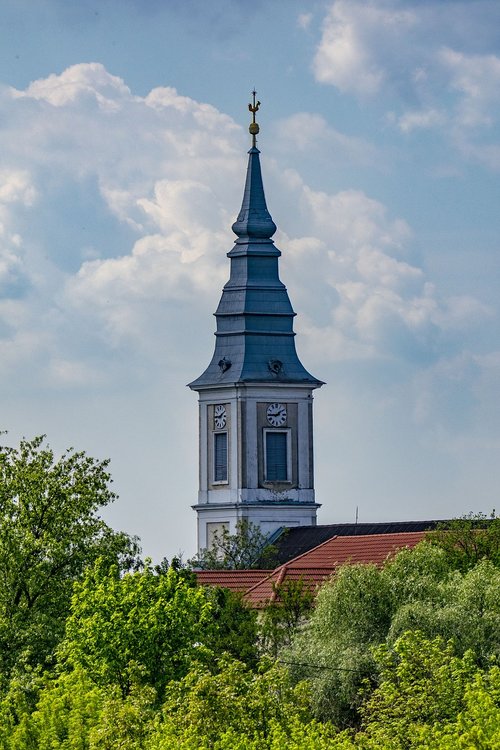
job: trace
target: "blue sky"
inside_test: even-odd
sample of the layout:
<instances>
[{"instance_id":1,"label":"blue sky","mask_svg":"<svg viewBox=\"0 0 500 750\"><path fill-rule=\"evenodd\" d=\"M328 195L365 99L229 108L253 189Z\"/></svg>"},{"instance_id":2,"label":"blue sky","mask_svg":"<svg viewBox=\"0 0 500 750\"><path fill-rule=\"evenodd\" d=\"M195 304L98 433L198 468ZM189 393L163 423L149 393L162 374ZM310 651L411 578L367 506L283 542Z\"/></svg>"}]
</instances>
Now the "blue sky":
<instances>
[{"instance_id":1,"label":"blue sky","mask_svg":"<svg viewBox=\"0 0 500 750\"><path fill-rule=\"evenodd\" d=\"M261 101L259 140L268 205L279 230L275 239L282 252L281 273L296 311L297 348L307 369L326 382L315 402L316 483L321 523L353 520L358 505L360 520L443 518L497 507L500 482L500 210L500 5L495 1L442 2L259 0L78 2L3 0L0 10L0 381L2 394L0 424L10 442L44 432L58 452L70 444L102 459L109 456L118 501L106 516L114 526L142 536L144 552L156 558L194 552L197 479L197 404L185 384L201 374L213 351L214 312L228 271L231 229L241 202L249 141L247 101L254 85Z\"/></svg>"}]
</instances>

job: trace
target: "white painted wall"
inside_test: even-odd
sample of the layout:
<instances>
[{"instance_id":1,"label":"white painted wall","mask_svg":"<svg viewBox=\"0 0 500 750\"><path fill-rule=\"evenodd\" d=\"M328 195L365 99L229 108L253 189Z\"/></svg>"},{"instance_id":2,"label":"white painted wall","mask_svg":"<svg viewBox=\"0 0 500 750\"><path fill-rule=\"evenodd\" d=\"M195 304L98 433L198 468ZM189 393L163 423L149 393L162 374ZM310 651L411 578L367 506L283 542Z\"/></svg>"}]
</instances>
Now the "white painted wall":
<instances>
[{"instance_id":1,"label":"white painted wall","mask_svg":"<svg viewBox=\"0 0 500 750\"><path fill-rule=\"evenodd\" d=\"M206 546L207 523L227 523L231 534L235 532L237 523L244 518L260 526L265 533L271 533L281 526L311 525L316 523L316 509L311 461L313 436L309 427L309 414L313 398L311 386L276 384L208 388L199 391L199 435L200 471L198 502L194 507L198 516L198 550ZM278 487L262 481L259 487L259 469L262 459L258 451L258 445L263 436L263 430L271 427L258 420L258 404L266 404L275 402L286 403L291 414L291 405L296 405L297 417L293 427L296 450L293 454L295 485L282 483ZM213 429L212 406L225 403L228 416L228 483L213 485L212 448ZM241 420L239 406L240 401L245 403L245 421ZM246 467L245 478L242 465L243 456Z\"/></svg>"}]
</instances>

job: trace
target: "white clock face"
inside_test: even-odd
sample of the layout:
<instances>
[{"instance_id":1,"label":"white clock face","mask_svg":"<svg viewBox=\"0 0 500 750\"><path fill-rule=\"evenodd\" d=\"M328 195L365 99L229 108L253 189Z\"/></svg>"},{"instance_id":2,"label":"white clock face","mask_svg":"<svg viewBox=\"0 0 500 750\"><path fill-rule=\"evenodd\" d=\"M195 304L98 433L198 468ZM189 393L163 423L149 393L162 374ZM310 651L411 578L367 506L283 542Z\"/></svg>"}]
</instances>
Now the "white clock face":
<instances>
[{"instance_id":1,"label":"white clock face","mask_svg":"<svg viewBox=\"0 0 500 750\"><path fill-rule=\"evenodd\" d=\"M285 425L287 418L287 414L286 405L279 403L272 403L267 408L267 419L269 424L274 427L279 427Z\"/></svg>"},{"instance_id":2,"label":"white clock face","mask_svg":"<svg viewBox=\"0 0 500 750\"><path fill-rule=\"evenodd\" d=\"M220 404L214 407L214 423L216 429L222 429L225 427L227 418L226 413L226 409L224 405Z\"/></svg>"}]
</instances>

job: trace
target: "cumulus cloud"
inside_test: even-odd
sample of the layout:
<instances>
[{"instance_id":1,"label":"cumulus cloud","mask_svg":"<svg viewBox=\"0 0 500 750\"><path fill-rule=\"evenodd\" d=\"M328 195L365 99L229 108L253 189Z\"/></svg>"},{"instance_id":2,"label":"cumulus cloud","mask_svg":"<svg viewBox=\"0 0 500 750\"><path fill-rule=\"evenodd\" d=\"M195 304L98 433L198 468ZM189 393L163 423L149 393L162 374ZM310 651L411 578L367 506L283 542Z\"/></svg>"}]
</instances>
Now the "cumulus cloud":
<instances>
[{"instance_id":1,"label":"cumulus cloud","mask_svg":"<svg viewBox=\"0 0 500 750\"><path fill-rule=\"evenodd\" d=\"M116 94L126 98L131 97L129 88L125 85L122 79L107 72L103 65L97 63L75 64L60 74L51 74L46 78L32 82L25 91L12 90L12 96L17 97L24 97L37 100L44 101L56 107L63 107L87 97L94 99L102 109L116 110L119 106Z\"/></svg>"},{"instance_id":2,"label":"cumulus cloud","mask_svg":"<svg viewBox=\"0 0 500 750\"><path fill-rule=\"evenodd\" d=\"M318 81L336 86L343 93L363 97L373 97L383 92L393 98L399 109L387 112L387 120L407 134L423 130L436 130L467 157L495 169L499 168L498 143L500 80L500 59L490 29L498 26L498 6L485 0L476 4L474 13L461 2L442 3L432 2L422 4L400 0L367 3L356 0L334 0L325 18L314 61L314 73ZM466 42L473 38L478 49L471 50Z\"/></svg>"},{"instance_id":3,"label":"cumulus cloud","mask_svg":"<svg viewBox=\"0 0 500 750\"><path fill-rule=\"evenodd\" d=\"M196 376L209 361L213 340L213 312L230 267L226 255L234 240L230 227L237 214L243 190L247 137L232 119L212 106L181 95L173 87L159 87L139 97L100 64L78 65L20 90L0 89L1 131L5 165L0 181L0 376L4 394L10 388L36 394L38 420L53 419L53 404L78 405L80 421L88 420L89 445L93 444L97 417L104 432L118 431L130 456L130 431L151 458L153 476L167 451L194 473L195 415L191 394L182 395L183 383ZM338 151L356 167L380 162L380 154L363 140L334 129L325 116L302 111L287 120L279 150L262 156L269 208L280 227L275 240L282 253L281 272L296 312L297 345L305 365L320 377L336 383L319 394L326 408L318 414L322 437L316 443L326 454L323 464L330 472L332 439L348 454L365 433L367 457L373 454L372 440L392 408L402 424L407 417L434 447L459 438L451 432L480 418L495 424L487 403L499 403L498 354L476 343L492 320L492 311L470 294L449 296L428 274L409 223L368 189L337 188L323 174L304 177L291 155L327 159ZM450 109L431 101L415 101L395 113L394 123L409 134L449 123ZM473 98L463 82L467 59L439 63L454 86L448 95ZM362 34L358 33L355 3L343 3L340 8L360 44L368 41L369 13ZM392 84L383 61L370 51L374 69L382 71L379 87ZM414 82L422 92L432 77L432 67L422 67ZM482 111L489 111L491 99L477 99ZM324 492L327 502L333 480L329 473ZM144 488L139 485L130 503L135 506ZM146 432L158 437L153 453ZM132 431L130 414L135 407L136 417ZM455 455L465 456L465 441ZM131 390L148 398L130 398ZM392 40L389 18L386 40ZM411 21L393 21L406 28Z\"/></svg>"},{"instance_id":4,"label":"cumulus cloud","mask_svg":"<svg viewBox=\"0 0 500 750\"><path fill-rule=\"evenodd\" d=\"M292 149L310 154L315 152L321 155L321 159L345 160L351 164L374 165L380 158L374 145L363 139L358 137L347 135L330 126L323 116L316 113L300 112L278 122L275 127L279 134L278 147L282 149Z\"/></svg>"},{"instance_id":5,"label":"cumulus cloud","mask_svg":"<svg viewBox=\"0 0 500 750\"><path fill-rule=\"evenodd\" d=\"M3 297L17 297L29 282L29 270L24 263L24 256L23 239L16 229L16 212L18 208L30 208L36 199L36 191L27 171L13 168L0 170L0 292Z\"/></svg>"},{"instance_id":6,"label":"cumulus cloud","mask_svg":"<svg viewBox=\"0 0 500 750\"><path fill-rule=\"evenodd\" d=\"M16 315L4 304L0 309L0 333L3 370L25 366L29 351L40 372L40 382L52 382L54 386L98 383L99 362L93 361L106 355L101 347L120 347L133 341L140 346L164 329L167 350L169 323L179 312L178 305L192 306L214 281L230 246L229 196L241 185L242 154L238 142L241 130L231 119L213 107L178 95L174 88L157 88L144 97L133 96L124 82L97 63L76 65L59 74L32 83L23 91L2 89L2 135L6 160L15 166L0 173L0 289L3 296L19 296L20 283L24 283L24 298L17 301ZM82 364L81 350L86 348L89 364ZM159 348L149 340L150 351Z\"/></svg>"},{"instance_id":7,"label":"cumulus cloud","mask_svg":"<svg viewBox=\"0 0 500 750\"><path fill-rule=\"evenodd\" d=\"M332 360L359 359L397 359L427 362L437 360L447 348L455 346L456 333L478 325L492 315L492 311L476 300L466 296L449 299L440 295L421 268L411 262L409 255L412 237L410 227L403 220L390 217L385 206L360 191L350 190L331 195L313 190L296 176L294 186L297 193L297 202L308 222L309 235L302 237L283 237L287 250L287 263L293 265L292 298L299 305L302 312L298 325L306 333L305 344L309 353L320 361L326 357Z\"/></svg>"},{"instance_id":8,"label":"cumulus cloud","mask_svg":"<svg viewBox=\"0 0 500 750\"><path fill-rule=\"evenodd\" d=\"M499 102L500 98L500 57L492 54L486 55L470 55L448 48L443 48L439 56L442 63L449 73L449 86L460 95L457 105L457 116L461 125L467 127L490 126L500 118Z\"/></svg>"},{"instance_id":9,"label":"cumulus cloud","mask_svg":"<svg viewBox=\"0 0 500 750\"><path fill-rule=\"evenodd\" d=\"M19 202L26 206L31 206L36 198L36 191L31 182L30 177L28 172L24 170L13 169L9 170L5 169L0 171L0 204L6 204Z\"/></svg>"},{"instance_id":10,"label":"cumulus cloud","mask_svg":"<svg viewBox=\"0 0 500 750\"><path fill-rule=\"evenodd\" d=\"M332 6L324 22L322 36L314 61L314 72L320 82L333 84L344 92L362 95L375 95L387 79L389 70L383 58L384 51L395 53L401 44L401 38L416 24L417 16L413 11L384 4L349 2L345 0L337 0Z\"/></svg>"},{"instance_id":11,"label":"cumulus cloud","mask_svg":"<svg viewBox=\"0 0 500 750\"><path fill-rule=\"evenodd\" d=\"M11 321L9 332L2 344L3 367L25 363L30 349L45 382L64 388L98 385L107 379L102 366L111 351L133 365L141 356L147 363L193 355L193 343L208 335L211 313L228 272L226 254L234 240L230 228L239 206L245 163L242 130L227 116L211 106L178 94L174 88L156 88L143 98L132 94L124 82L97 64L79 65L30 85L25 91L4 91L6 145L16 166L0 185L0 207L22 206L28 212L36 199L39 214L58 202L57 224L41 235L18 215L8 231L30 252L32 290L12 317L12 309L2 308ZM294 220L294 230L284 226L276 241L286 253L286 271L292 300L301 314L298 320L303 345L314 360L370 360L433 361L451 336L481 322L490 312L473 298L443 298L411 256L412 232L408 224L361 190L345 190L333 193L312 189L297 172L282 170L276 161L267 164ZM331 128L322 116L299 112L286 123L290 149L341 149L362 164L377 156L363 140L349 137ZM0 254L0 280L19 272L19 252ZM91 228L98 215L105 226L105 239L118 234L121 241L103 242L98 228ZM18 144L32 138L29 170ZM62 234L62 252L53 251L55 226ZM386 18L388 25L409 22ZM80 199L75 214L74 190Z\"/></svg>"}]
</instances>

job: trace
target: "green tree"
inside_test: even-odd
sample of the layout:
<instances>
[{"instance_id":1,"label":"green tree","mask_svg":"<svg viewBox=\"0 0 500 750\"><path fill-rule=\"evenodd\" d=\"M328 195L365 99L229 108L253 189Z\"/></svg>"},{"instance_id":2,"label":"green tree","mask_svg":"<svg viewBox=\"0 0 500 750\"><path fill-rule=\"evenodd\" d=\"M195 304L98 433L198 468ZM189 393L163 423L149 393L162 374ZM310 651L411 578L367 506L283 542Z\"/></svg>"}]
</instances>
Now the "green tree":
<instances>
[{"instance_id":1,"label":"green tree","mask_svg":"<svg viewBox=\"0 0 500 750\"><path fill-rule=\"evenodd\" d=\"M46 675L42 683L38 701L33 711L19 705L12 694L7 695L0 705L0 750L116 750L142 750L144 742L152 730L155 713L156 694L153 688L134 682L128 695L124 697L117 685L97 686L80 667L54 676Z\"/></svg>"},{"instance_id":2,"label":"green tree","mask_svg":"<svg viewBox=\"0 0 500 750\"><path fill-rule=\"evenodd\" d=\"M364 750L454 750L491 750L500 746L500 669L495 664L485 671L477 667L475 655L470 651L459 657L452 641L445 642L441 637L429 639L417 631L409 631L401 636L391 647L383 646L375 650L375 658L379 669L380 683L373 692L369 693L361 711L363 718L362 729L352 739L352 747Z\"/></svg>"},{"instance_id":3,"label":"green tree","mask_svg":"<svg viewBox=\"0 0 500 750\"><path fill-rule=\"evenodd\" d=\"M484 750L497 750L500 746L500 670L499 666L494 666L486 673L477 672L472 682L466 687L463 701L464 707L453 722L440 722L422 727L418 732L415 744L421 750Z\"/></svg>"},{"instance_id":4,"label":"green tree","mask_svg":"<svg viewBox=\"0 0 500 750\"><path fill-rule=\"evenodd\" d=\"M210 645L212 605L203 588L197 587L184 571L171 568L167 573L158 575L148 563L143 570L121 575L117 565L109 566L106 560L101 560L85 572L82 581L75 583L70 613L66 623L66 635L59 648L59 665L61 669L81 668L98 685L117 685L125 697L135 682L152 686L160 699L167 681L181 678L188 670L192 659L203 657Z\"/></svg>"},{"instance_id":5,"label":"green tree","mask_svg":"<svg viewBox=\"0 0 500 750\"><path fill-rule=\"evenodd\" d=\"M428 638L454 639L457 656L473 648L479 664L485 666L490 657L500 655L500 570L486 559L465 573L454 569L444 550L425 541L412 550L402 550L381 568L371 565L347 565L339 569L334 579L321 588L309 622L295 637L291 648L284 658L292 663L292 672L297 680L308 678L312 685L311 693L315 714L318 718L331 720L341 726L352 726L359 722L359 710L361 703L360 686L367 683L375 687L379 678L379 667L374 658L373 649L383 644L390 646L407 630L420 630Z\"/></svg>"},{"instance_id":6,"label":"green tree","mask_svg":"<svg viewBox=\"0 0 500 750\"><path fill-rule=\"evenodd\" d=\"M58 460L41 436L30 441L22 440L18 448L0 447L0 554L2 561L0 568L0 670L5 679L16 665L21 668L49 663L55 646L62 636L65 618L68 612L73 582L79 579L85 568L100 556L117 561L121 567L126 567L134 561L138 552L137 542L125 534L114 532L98 515L99 509L116 499L110 488L110 476L107 470L109 461L99 461L69 448Z\"/></svg>"},{"instance_id":7,"label":"green tree","mask_svg":"<svg viewBox=\"0 0 500 750\"><path fill-rule=\"evenodd\" d=\"M257 615L256 610L249 608L240 593L233 592L225 588L215 587L205 587L205 595L211 606L211 616L207 624L204 638L205 642L217 656L226 653L250 666L255 666L258 659L258 651L257 644L258 638Z\"/></svg>"},{"instance_id":8,"label":"green tree","mask_svg":"<svg viewBox=\"0 0 500 750\"><path fill-rule=\"evenodd\" d=\"M440 636L446 640L453 639L457 654L464 654L468 649L475 652L479 665L486 666L492 656L500 657L500 570L487 560L483 560L463 574L458 571L451 572L439 585L434 596L427 595L402 602L395 608L387 638L388 643L392 643L407 630L421 630L428 639Z\"/></svg>"},{"instance_id":9,"label":"green tree","mask_svg":"<svg viewBox=\"0 0 500 750\"><path fill-rule=\"evenodd\" d=\"M237 569L270 568L275 566L277 548L267 542L267 536L263 534L259 526L244 519L238 522L235 534L231 534L226 527L219 533L214 534L213 546L209 549L204 549L194 558L188 562L192 567L200 569Z\"/></svg>"},{"instance_id":10,"label":"green tree","mask_svg":"<svg viewBox=\"0 0 500 750\"><path fill-rule=\"evenodd\" d=\"M359 691L364 679L376 680L376 666L371 649L385 640L391 621L391 588L377 567L373 565L346 565L339 569L335 578L320 589L316 599L316 606L307 624L297 633L289 650L284 652L283 659L290 663L291 674L298 680L307 679L311 685L311 695L315 715L322 720L330 720L338 726L351 726L357 722L360 702Z\"/></svg>"},{"instance_id":11,"label":"green tree","mask_svg":"<svg viewBox=\"0 0 500 750\"><path fill-rule=\"evenodd\" d=\"M66 634L57 651L58 660L53 670L32 677L28 682L30 695L19 676L13 679L0 705L0 750L109 750L119 747L129 750L142 750L162 701L165 686L170 679L178 680L195 665L217 668L216 654L224 651L243 652L249 663L256 663L256 645L255 613L247 609L237 597L226 590L199 588L192 573L183 568L155 569L148 562L142 570L122 575L116 565L111 566L101 559L76 584L66 628Z\"/></svg>"},{"instance_id":12,"label":"green tree","mask_svg":"<svg viewBox=\"0 0 500 750\"><path fill-rule=\"evenodd\" d=\"M471 513L460 518L440 524L437 530L428 533L427 537L429 541L443 549L452 566L462 571L466 571L483 559L487 559L500 568L500 519L493 510L489 518L482 513L476 514Z\"/></svg>"},{"instance_id":13,"label":"green tree","mask_svg":"<svg viewBox=\"0 0 500 750\"><path fill-rule=\"evenodd\" d=\"M464 707L464 696L467 685L471 684L479 670L473 653L469 650L462 657L457 655L452 641L445 642L440 636L429 641L420 631L409 631L398 638L392 647L380 646L374 654L378 668L380 684L370 696L361 709L364 733L374 738L384 747L384 742L397 742L402 748L411 747L420 727L455 720Z\"/></svg>"},{"instance_id":14,"label":"green tree","mask_svg":"<svg viewBox=\"0 0 500 750\"><path fill-rule=\"evenodd\" d=\"M260 622L260 628L261 646L263 651L275 657L285 647L289 647L300 626L305 622L313 607L315 595L311 587L300 577L298 580L286 580L280 583L273 583L273 601L267 605L262 614Z\"/></svg>"},{"instance_id":15,"label":"green tree","mask_svg":"<svg viewBox=\"0 0 500 750\"><path fill-rule=\"evenodd\" d=\"M304 684L292 687L285 669L266 661L257 672L226 655L210 666L195 665L182 680L169 683L163 708L161 725L152 745L159 748L176 747L176 740L193 741L193 747L211 747L221 735L230 730L239 738L258 739L262 741L269 735L273 720L284 726L296 716L302 722L309 721L308 699Z\"/></svg>"}]
</instances>

